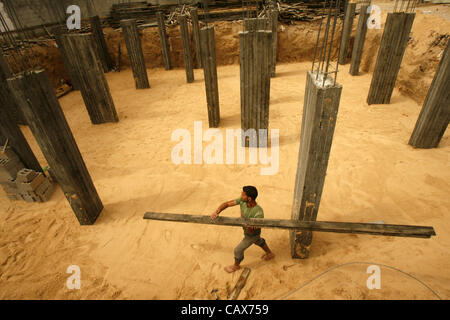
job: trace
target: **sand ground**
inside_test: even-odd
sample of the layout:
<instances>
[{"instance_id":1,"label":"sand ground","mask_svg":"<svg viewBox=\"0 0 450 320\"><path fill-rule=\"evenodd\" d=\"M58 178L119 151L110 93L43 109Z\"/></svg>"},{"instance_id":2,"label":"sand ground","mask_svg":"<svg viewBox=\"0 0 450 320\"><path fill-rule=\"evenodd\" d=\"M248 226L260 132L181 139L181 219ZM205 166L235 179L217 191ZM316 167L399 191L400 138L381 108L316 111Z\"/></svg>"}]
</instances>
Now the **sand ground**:
<instances>
[{"instance_id":1,"label":"sand ground","mask_svg":"<svg viewBox=\"0 0 450 320\"><path fill-rule=\"evenodd\" d=\"M229 275L222 268L232 262L234 248L242 238L242 228L169 223L142 220L145 211L180 213L210 214L221 202L238 197L243 185L254 184L259 190L258 202L264 209L266 218L290 218L298 153L306 73L311 63L280 64L271 87L270 129L280 129L279 173L272 176L260 176L261 165L175 165L170 158L175 142L170 140L173 130L184 128L193 133L194 121L201 121L205 130L208 126L202 70L195 70L195 83L186 84L184 70L149 69L151 89L135 91L131 70L106 74L120 119L118 124L91 125L79 91L61 98L60 102L105 207L95 225L80 227L59 187L49 203L31 204L10 201L0 191L0 299L212 299L211 290L218 289L218 295L224 300L239 277L239 273ZM357 222L383 221L394 224L429 225L435 228L437 236L430 239L416 239L323 233L314 233L310 259L293 261L290 257L287 231L263 230L262 234L277 256L272 262L261 261L261 248L254 246L248 249L243 265L251 268L252 272L240 299L272 299L282 296L328 269L343 263L361 261L392 266L417 277L443 298L450 299L450 273L449 165L450 143L448 129L438 149L414 150L407 143L422 106L395 90L391 104L369 106L365 103L371 78L368 72L353 78L348 73L349 64L341 68L338 80L344 87L318 220ZM348 265L327 273L292 295L288 299L436 299L435 295L417 281L397 271L381 267L381 290L370 290L366 287L367 265ZM240 128L239 65L218 67L221 115L220 130ZM66 289L67 268L70 264L81 267L81 290ZM46 163L28 128L22 128L42 163ZM236 206L225 211L224 216L239 216Z\"/></svg>"}]
</instances>

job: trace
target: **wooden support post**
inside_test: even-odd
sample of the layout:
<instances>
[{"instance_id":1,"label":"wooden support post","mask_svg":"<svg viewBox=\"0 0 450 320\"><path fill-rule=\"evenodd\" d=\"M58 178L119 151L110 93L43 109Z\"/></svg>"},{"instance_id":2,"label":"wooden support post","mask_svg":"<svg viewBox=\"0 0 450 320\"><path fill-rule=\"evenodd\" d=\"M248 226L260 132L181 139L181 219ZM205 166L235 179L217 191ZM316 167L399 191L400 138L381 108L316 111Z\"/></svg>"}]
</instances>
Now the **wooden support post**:
<instances>
[{"instance_id":1,"label":"wooden support post","mask_svg":"<svg viewBox=\"0 0 450 320\"><path fill-rule=\"evenodd\" d=\"M29 126L52 170L78 220L81 225L90 225L94 223L102 210L103 206L92 181L66 119L62 111L48 76L44 69L27 73L8 80L8 84L22 107Z\"/></svg>"},{"instance_id":2,"label":"wooden support post","mask_svg":"<svg viewBox=\"0 0 450 320\"><path fill-rule=\"evenodd\" d=\"M216 62L215 37L214 30L214 26L209 26L201 29L199 36L200 36L202 60L205 82L207 101L209 125L210 128L216 128L219 126L220 118L219 95L218 88L218 82Z\"/></svg>"},{"instance_id":3,"label":"wooden support post","mask_svg":"<svg viewBox=\"0 0 450 320\"><path fill-rule=\"evenodd\" d=\"M448 42L429 90L422 109L409 142L410 145L416 148L434 148L438 146L441 139L447 128L450 118L450 42Z\"/></svg>"},{"instance_id":4,"label":"wooden support post","mask_svg":"<svg viewBox=\"0 0 450 320\"><path fill-rule=\"evenodd\" d=\"M197 68L201 68L202 66L202 57L201 53L200 36L200 31L198 15L198 9L196 8L191 8L190 12L191 18L193 37L195 53L195 67Z\"/></svg>"},{"instance_id":5,"label":"wooden support post","mask_svg":"<svg viewBox=\"0 0 450 320\"><path fill-rule=\"evenodd\" d=\"M362 57L363 50L367 31L367 23L370 13L367 13L368 5L362 5L360 11L357 29L356 31L354 44L352 52L351 62L350 69L350 74L354 76L359 75L359 69Z\"/></svg>"},{"instance_id":6,"label":"wooden support post","mask_svg":"<svg viewBox=\"0 0 450 320\"><path fill-rule=\"evenodd\" d=\"M137 27L136 20L130 19L125 20L121 20L121 25L126 44L127 49L137 89L143 89L150 88L142 47Z\"/></svg>"},{"instance_id":7,"label":"wooden support post","mask_svg":"<svg viewBox=\"0 0 450 320\"><path fill-rule=\"evenodd\" d=\"M0 131L4 137L0 143L1 146L5 143L4 139L8 139L8 144L18 156L27 169L32 169L39 172L43 170L29 145L11 112L11 103L15 97L11 94L6 81L2 82L0 85ZM17 106L14 102L13 106Z\"/></svg>"},{"instance_id":8,"label":"wooden support post","mask_svg":"<svg viewBox=\"0 0 450 320\"><path fill-rule=\"evenodd\" d=\"M164 15L160 10L156 13L158 24L159 34L160 38L161 48L164 65L166 70L171 70L170 51L165 25Z\"/></svg>"},{"instance_id":9,"label":"wooden support post","mask_svg":"<svg viewBox=\"0 0 450 320\"><path fill-rule=\"evenodd\" d=\"M257 137L256 142L259 147L267 147L269 119L270 86L271 50L271 31L260 31L250 32L246 31L239 33L240 43L240 61L241 83L241 125L243 132L254 129ZM242 145L247 147L250 146L257 147L252 144L249 136L243 135Z\"/></svg>"},{"instance_id":10,"label":"wooden support post","mask_svg":"<svg viewBox=\"0 0 450 320\"><path fill-rule=\"evenodd\" d=\"M186 70L186 78L188 83L190 83L194 82L193 62L190 47L190 40L189 33L186 16L184 15L179 15L178 17L178 21L180 25L180 31L183 50L185 68Z\"/></svg>"},{"instance_id":11,"label":"wooden support post","mask_svg":"<svg viewBox=\"0 0 450 320\"><path fill-rule=\"evenodd\" d=\"M271 10L270 11L270 22L272 34L272 52L271 59L272 57L271 64L271 77L275 77L276 75L277 50L278 44L278 38L277 34L278 26L278 19L279 13L277 9L273 9Z\"/></svg>"},{"instance_id":12,"label":"wooden support post","mask_svg":"<svg viewBox=\"0 0 450 320\"><path fill-rule=\"evenodd\" d=\"M339 58L339 64L346 64L347 62L348 53L349 45L351 37L352 30L356 7L356 3L347 2L347 4L341 39L340 45Z\"/></svg>"},{"instance_id":13,"label":"wooden support post","mask_svg":"<svg viewBox=\"0 0 450 320\"><path fill-rule=\"evenodd\" d=\"M408 41L411 28L415 17L415 13L394 12L387 15L387 19L382 38L375 67L367 100L367 104L389 104L395 84L402 60Z\"/></svg>"},{"instance_id":14,"label":"wooden support post","mask_svg":"<svg viewBox=\"0 0 450 320\"><path fill-rule=\"evenodd\" d=\"M71 57L69 56L65 47L65 44L62 38L63 38L63 34L60 28L54 28L53 31L55 37L55 41L61 54L61 55L65 69L70 79L73 90L79 90L80 88L80 81L78 78L78 74L74 69L72 64Z\"/></svg>"},{"instance_id":15,"label":"wooden support post","mask_svg":"<svg viewBox=\"0 0 450 320\"><path fill-rule=\"evenodd\" d=\"M93 36L90 34L67 34L63 36L64 45L68 54L71 57L72 65L78 74L78 79L80 79L80 90L92 123L95 124L100 124L108 122L117 122L119 121L106 79L95 48Z\"/></svg>"},{"instance_id":16,"label":"wooden support post","mask_svg":"<svg viewBox=\"0 0 450 320\"><path fill-rule=\"evenodd\" d=\"M221 216L216 219L211 219L211 217L206 215L175 214L167 213L148 212L144 214L144 219L162 221L168 221L186 223L202 224L226 226L268 228L288 230L296 230L354 234L361 234L387 236L426 238L436 235L433 227L425 226L391 225L389 224L365 223L341 222L315 221L283 220L277 219L255 218L241 218Z\"/></svg>"},{"instance_id":17,"label":"wooden support post","mask_svg":"<svg viewBox=\"0 0 450 320\"><path fill-rule=\"evenodd\" d=\"M292 212L292 220L307 221L316 221L326 174L329 157L342 90L342 86L338 83L332 85L334 81L329 75L323 87L323 73L316 81L316 72L309 71L307 75L303 112L300 146ZM307 258L312 240L312 231L300 232L290 231L291 252L292 258Z\"/></svg>"},{"instance_id":18,"label":"wooden support post","mask_svg":"<svg viewBox=\"0 0 450 320\"><path fill-rule=\"evenodd\" d=\"M108 47L106 43L104 35L103 30L99 16L92 16L90 20L92 32L98 53L104 72L108 72L114 69L114 64L108 50Z\"/></svg>"}]
</instances>

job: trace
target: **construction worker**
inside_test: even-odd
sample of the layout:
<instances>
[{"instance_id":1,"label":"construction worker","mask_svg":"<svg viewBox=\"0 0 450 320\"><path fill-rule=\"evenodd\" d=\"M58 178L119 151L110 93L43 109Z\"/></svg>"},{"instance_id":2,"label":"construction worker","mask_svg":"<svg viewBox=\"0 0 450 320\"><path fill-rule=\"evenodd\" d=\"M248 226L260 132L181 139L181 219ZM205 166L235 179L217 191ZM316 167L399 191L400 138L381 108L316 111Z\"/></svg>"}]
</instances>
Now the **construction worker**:
<instances>
[{"instance_id":1,"label":"construction worker","mask_svg":"<svg viewBox=\"0 0 450 320\"><path fill-rule=\"evenodd\" d=\"M241 217L244 218L264 218L264 213L262 208L255 201L258 195L257 189L253 186L244 186L242 193L240 198L223 203L219 207L211 216L212 219L216 219L222 211L229 207L240 205ZM244 238L234 250L234 256L235 260L234 264L224 268L229 274L240 269L240 264L244 258L244 251L253 244L255 244L262 248L266 253L261 257L266 260L270 260L275 256L268 247L265 240L261 236L261 228L255 227L243 227L244 231Z\"/></svg>"}]
</instances>

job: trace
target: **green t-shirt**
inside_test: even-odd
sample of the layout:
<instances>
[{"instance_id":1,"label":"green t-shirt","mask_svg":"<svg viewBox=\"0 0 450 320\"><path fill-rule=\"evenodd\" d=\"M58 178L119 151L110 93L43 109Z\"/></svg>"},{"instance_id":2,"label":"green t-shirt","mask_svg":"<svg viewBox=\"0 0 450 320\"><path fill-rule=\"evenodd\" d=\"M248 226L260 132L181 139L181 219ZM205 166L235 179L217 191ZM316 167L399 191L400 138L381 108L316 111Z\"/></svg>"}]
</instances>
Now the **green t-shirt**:
<instances>
[{"instance_id":1,"label":"green t-shirt","mask_svg":"<svg viewBox=\"0 0 450 320\"><path fill-rule=\"evenodd\" d=\"M236 199L236 203L241 206L240 207L241 217L244 218L264 218L264 213L262 208L257 204L255 206L251 208L247 207L247 202L244 202L241 197L240 199ZM243 227L245 236L246 235L259 235L261 234L261 230L260 228L256 229L254 233L251 234L247 233L246 229L247 228Z\"/></svg>"}]
</instances>

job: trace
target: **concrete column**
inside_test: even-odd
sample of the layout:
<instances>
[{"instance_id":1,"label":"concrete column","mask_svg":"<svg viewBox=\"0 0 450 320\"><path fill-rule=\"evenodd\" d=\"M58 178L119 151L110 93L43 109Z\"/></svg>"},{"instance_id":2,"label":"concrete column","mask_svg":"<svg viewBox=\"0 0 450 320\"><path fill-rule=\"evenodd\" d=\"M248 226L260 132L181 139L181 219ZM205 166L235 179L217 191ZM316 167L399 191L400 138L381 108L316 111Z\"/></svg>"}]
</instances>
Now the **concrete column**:
<instances>
[{"instance_id":1,"label":"concrete column","mask_svg":"<svg viewBox=\"0 0 450 320\"><path fill-rule=\"evenodd\" d=\"M197 68L201 68L202 66L201 46L200 43L200 31L198 15L198 9L196 8L191 8L190 12L192 25L193 37L195 53L195 67Z\"/></svg>"},{"instance_id":2,"label":"concrete column","mask_svg":"<svg viewBox=\"0 0 450 320\"><path fill-rule=\"evenodd\" d=\"M334 81L330 76L323 87L323 74L316 81L316 72L309 71L307 75L303 112L300 146L291 219L303 221L316 221L326 174L340 100L342 90L342 86ZM304 232L290 231L291 254L293 258L308 258L309 250L312 240L312 232L308 231Z\"/></svg>"},{"instance_id":3,"label":"concrete column","mask_svg":"<svg viewBox=\"0 0 450 320\"><path fill-rule=\"evenodd\" d=\"M150 88L145 61L142 48L141 41L139 37L139 33L137 27L136 20L130 19L125 20L120 21L123 33L125 40L128 53L137 89L143 89Z\"/></svg>"},{"instance_id":4,"label":"concrete column","mask_svg":"<svg viewBox=\"0 0 450 320\"><path fill-rule=\"evenodd\" d=\"M94 223L102 210L103 206L79 150L68 124L57 99L47 73L43 70L37 70L8 80L9 86L22 107L29 126L38 143L78 220L81 225L90 225Z\"/></svg>"},{"instance_id":5,"label":"concrete column","mask_svg":"<svg viewBox=\"0 0 450 320\"><path fill-rule=\"evenodd\" d=\"M247 31L261 31L268 30L268 31L272 30L272 28L270 22L268 18L247 18L243 20L244 24L244 30Z\"/></svg>"},{"instance_id":6,"label":"concrete column","mask_svg":"<svg viewBox=\"0 0 450 320\"><path fill-rule=\"evenodd\" d=\"M411 137L409 143L412 146L416 148L434 148L438 147L439 143L447 128L450 118L450 42L448 42L442 57L436 73L429 90L422 109Z\"/></svg>"},{"instance_id":7,"label":"concrete column","mask_svg":"<svg viewBox=\"0 0 450 320\"><path fill-rule=\"evenodd\" d=\"M68 55L67 51L64 45L64 41L62 40L63 34L64 34L60 28L54 28L52 32L54 33L56 45L57 45L61 55L65 69L70 79L73 90L79 90L80 86L78 76L72 65L71 59Z\"/></svg>"},{"instance_id":8,"label":"concrete column","mask_svg":"<svg viewBox=\"0 0 450 320\"><path fill-rule=\"evenodd\" d=\"M271 50L272 33L269 31L258 31L250 32L246 31L239 33L240 45L240 63L241 85L241 126L244 131L252 129L256 131L259 146L265 146L268 138L267 134L269 119L270 84ZM247 136L242 142L244 146L252 146Z\"/></svg>"},{"instance_id":9,"label":"concrete column","mask_svg":"<svg viewBox=\"0 0 450 320\"><path fill-rule=\"evenodd\" d=\"M158 11L156 15L157 17L158 25L160 40L162 54L164 65L166 70L171 70L170 51L166 30L164 18L164 14L162 12Z\"/></svg>"},{"instance_id":10,"label":"concrete column","mask_svg":"<svg viewBox=\"0 0 450 320\"><path fill-rule=\"evenodd\" d=\"M201 47L202 58L202 62L204 73L206 91L208 111L209 127L212 128L216 128L219 126L220 118L219 96L218 87L216 60L214 26L209 26L201 29L199 34Z\"/></svg>"},{"instance_id":11,"label":"concrete column","mask_svg":"<svg viewBox=\"0 0 450 320\"><path fill-rule=\"evenodd\" d=\"M13 95L11 94L6 81L5 81L0 84L0 132L3 137L0 143L2 146L8 138L8 144L18 156L24 165L28 168L37 171L43 171L38 161L24 136L15 119L12 115L10 109L11 101L15 99ZM13 106L17 106L15 102Z\"/></svg>"},{"instance_id":12,"label":"concrete column","mask_svg":"<svg viewBox=\"0 0 450 320\"><path fill-rule=\"evenodd\" d=\"M356 3L347 2L347 4L341 39L339 55L339 64L346 64L347 62L349 44L350 42L353 24L354 17L355 15Z\"/></svg>"},{"instance_id":13,"label":"concrete column","mask_svg":"<svg viewBox=\"0 0 450 320\"><path fill-rule=\"evenodd\" d=\"M95 47L93 36L90 34L67 34L63 36L64 45L68 54L71 59L73 68L77 71L80 82L80 90L92 123L95 124L100 124L108 122L117 122L119 121L106 79Z\"/></svg>"},{"instance_id":14,"label":"concrete column","mask_svg":"<svg viewBox=\"0 0 450 320\"><path fill-rule=\"evenodd\" d=\"M104 35L103 30L99 16L92 16L90 20L92 32L98 53L104 72L108 72L114 69L114 64L109 53L107 44L106 43Z\"/></svg>"},{"instance_id":15,"label":"concrete column","mask_svg":"<svg viewBox=\"0 0 450 320\"><path fill-rule=\"evenodd\" d=\"M367 30L367 22L370 15L367 11L369 5L362 5L360 10L360 14L357 29L356 31L354 44L352 53L350 69L350 74L354 76L358 75L365 41Z\"/></svg>"},{"instance_id":16,"label":"concrete column","mask_svg":"<svg viewBox=\"0 0 450 320\"><path fill-rule=\"evenodd\" d=\"M278 18L279 14L278 10L274 9L273 9L271 10L270 11L270 23L272 34L272 54L271 59L272 57L271 64L271 77L275 77L276 75L277 50L278 40L277 32L278 28Z\"/></svg>"},{"instance_id":17,"label":"concrete column","mask_svg":"<svg viewBox=\"0 0 450 320\"><path fill-rule=\"evenodd\" d=\"M3 52L0 47L0 84L4 89L1 93L3 97L2 102L2 108L4 112L8 114L8 121L11 121L15 124L26 125L26 121L21 110L11 95L6 83L7 79L13 76L13 73L10 65L6 58L3 54Z\"/></svg>"},{"instance_id":18,"label":"concrete column","mask_svg":"<svg viewBox=\"0 0 450 320\"><path fill-rule=\"evenodd\" d=\"M387 19L378 53L378 55L367 100L367 104L389 104L402 60L406 48L413 22L415 17L415 13L394 12L396 13L388 13Z\"/></svg>"},{"instance_id":19,"label":"concrete column","mask_svg":"<svg viewBox=\"0 0 450 320\"><path fill-rule=\"evenodd\" d=\"M180 25L180 31L183 50L185 68L186 70L186 78L188 83L190 83L194 82L193 62L190 47L190 40L189 33L186 16L184 15L179 15L178 17L178 21Z\"/></svg>"}]
</instances>

